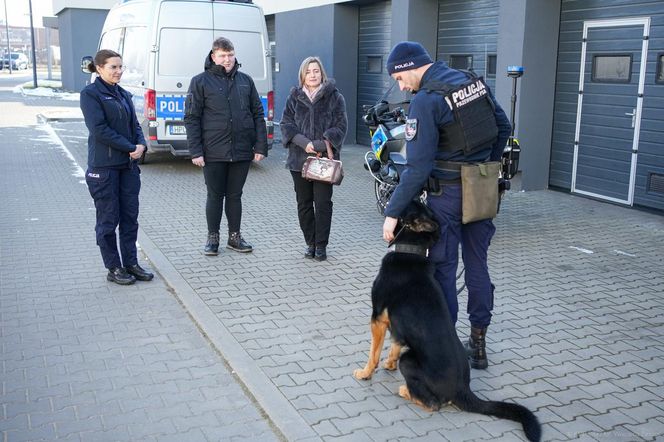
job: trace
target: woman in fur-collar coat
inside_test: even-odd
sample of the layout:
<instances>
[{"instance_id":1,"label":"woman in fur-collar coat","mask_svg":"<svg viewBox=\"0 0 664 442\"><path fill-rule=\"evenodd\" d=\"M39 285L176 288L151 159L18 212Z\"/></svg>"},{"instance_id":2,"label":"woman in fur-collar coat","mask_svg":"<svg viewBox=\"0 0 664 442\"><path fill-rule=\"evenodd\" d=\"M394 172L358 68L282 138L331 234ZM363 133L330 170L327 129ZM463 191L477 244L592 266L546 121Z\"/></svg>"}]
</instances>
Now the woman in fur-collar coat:
<instances>
[{"instance_id":1,"label":"woman in fur-collar coat","mask_svg":"<svg viewBox=\"0 0 664 442\"><path fill-rule=\"evenodd\" d=\"M324 183L305 180L301 173L303 164L308 156L319 154L339 160L341 147L347 131L347 118L344 98L336 88L334 80L328 78L319 57L308 57L303 61L299 70L299 87L293 88L287 100L280 125L283 145L289 149L286 166L291 171L296 195L299 222L307 246L304 254L305 258L323 261L327 259L327 247L331 226L333 185Z\"/></svg>"}]
</instances>

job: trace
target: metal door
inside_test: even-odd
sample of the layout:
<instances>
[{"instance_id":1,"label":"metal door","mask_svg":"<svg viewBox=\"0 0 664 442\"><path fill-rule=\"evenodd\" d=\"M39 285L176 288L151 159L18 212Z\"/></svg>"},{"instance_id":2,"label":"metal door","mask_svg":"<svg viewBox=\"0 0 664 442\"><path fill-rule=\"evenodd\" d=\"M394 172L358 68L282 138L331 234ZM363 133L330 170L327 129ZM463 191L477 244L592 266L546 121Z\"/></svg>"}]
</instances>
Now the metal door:
<instances>
[{"instance_id":1,"label":"metal door","mask_svg":"<svg viewBox=\"0 0 664 442\"><path fill-rule=\"evenodd\" d=\"M650 19L646 17L637 18L588 21L584 23L582 48L571 189L574 192L629 205L633 204L633 199L645 76Z\"/></svg>"}]
</instances>

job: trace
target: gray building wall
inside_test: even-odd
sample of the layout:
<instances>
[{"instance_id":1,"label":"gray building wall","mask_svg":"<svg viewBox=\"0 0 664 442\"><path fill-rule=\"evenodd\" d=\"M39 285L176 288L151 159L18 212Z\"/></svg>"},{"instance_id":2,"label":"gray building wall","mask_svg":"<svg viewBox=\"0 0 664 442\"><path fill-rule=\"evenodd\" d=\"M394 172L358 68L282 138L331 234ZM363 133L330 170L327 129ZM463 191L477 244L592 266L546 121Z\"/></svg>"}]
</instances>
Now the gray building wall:
<instances>
[{"instance_id":1,"label":"gray building wall","mask_svg":"<svg viewBox=\"0 0 664 442\"><path fill-rule=\"evenodd\" d=\"M83 56L92 56L96 53L100 35L108 10L100 10L68 8L57 13L59 21L59 35L61 50L61 67L63 88L72 91L80 91L86 85L90 78L90 74L83 73L80 68L80 61Z\"/></svg>"},{"instance_id":2,"label":"gray building wall","mask_svg":"<svg viewBox=\"0 0 664 442\"><path fill-rule=\"evenodd\" d=\"M346 98L349 123L347 143L353 143L355 130L355 113L351 106L356 101L357 65L357 8L345 5L327 5L321 7L281 13L275 15L276 53L280 71L275 73L275 119L280 122L285 102L292 87L299 85L298 74L300 65L303 59L309 56L319 56L328 76L336 80L338 89Z\"/></svg>"},{"instance_id":3,"label":"gray building wall","mask_svg":"<svg viewBox=\"0 0 664 442\"><path fill-rule=\"evenodd\" d=\"M522 172L522 186L524 190L538 190L548 187L548 182L555 90L555 82L560 12L560 2L548 0L500 0L496 86L496 97L509 116L512 91L512 79L506 76L506 70L508 65L520 65L524 67L524 75L517 81L516 126L516 136L520 141L522 149L520 164Z\"/></svg>"}]
</instances>

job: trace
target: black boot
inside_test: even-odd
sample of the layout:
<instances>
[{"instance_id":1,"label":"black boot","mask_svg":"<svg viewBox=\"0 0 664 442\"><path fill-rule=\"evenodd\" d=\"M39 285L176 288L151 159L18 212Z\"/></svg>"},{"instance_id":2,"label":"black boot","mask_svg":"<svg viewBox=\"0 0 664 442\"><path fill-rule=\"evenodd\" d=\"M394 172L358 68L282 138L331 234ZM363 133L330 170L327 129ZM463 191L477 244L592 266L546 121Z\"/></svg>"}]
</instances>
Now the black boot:
<instances>
[{"instance_id":1,"label":"black boot","mask_svg":"<svg viewBox=\"0 0 664 442\"><path fill-rule=\"evenodd\" d=\"M240 232L230 232L227 244L227 248L243 253L247 253L252 252L253 249L251 245L246 242L241 236Z\"/></svg>"},{"instance_id":2,"label":"black boot","mask_svg":"<svg viewBox=\"0 0 664 442\"><path fill-rule=\"evenodd\" d=\"M316 246L315 249L314 260L319 261L325 261L327 258L326 250L326 246Z\"/></svg>"},{"instance_id":3,"label":"black boot","mask_svg":"<svg viewBox=\"0 0 664 442\"><path fill-rule=\"evenodd\" d=\"M113 282L120 285L130 285L135 283L136 279L135 277L127 272L125 268L121 267L113 267L115 268L110 268L107 275L107 279L109 282Z\"/></svg>"},{"instance_id":4,"label":"black boot","mask_svg":"<svg viewBox=\"0 0 664 442\"><path fill-rule=\"evenodd\" d=\"M475 369L486 369L488 366L488 362L485 343L487 328L479 328L471 326L471 331L469 339L465 346L471 367Z\"/></svg>"},{"instance_id":5,"label":"black boot","mask_svg":"<svg viewBox=\"0 0 664 442\"><path fill-rule=\"evenodd\" d=\"M126 267L127 272L135 277L138 281L148 281L153 280L154 274L142 268L138 263L134 265Z\"/></svg>"},{"instance_id":6,"label":"black boot","mask_svg":"<svg viewBox=\"0 0 664 442\"><path fill-rule=\"evenodd\" d=\"M207 242L204 249L204 254L211 256L218 255L219 241L219 232L213 233L208 233L208 237Z\"/></svg>"},{"instance_id":7,"label":"black boot","mask_svg":"<svg viewBox=\"0 0 664 442\"><path fill-rule=\"evenodd\" d=\"M314 245L307 245L307 249L305 250L304 257L309 259L313 259L315 254L316 249Z\"/></svg>"}]
</instances>

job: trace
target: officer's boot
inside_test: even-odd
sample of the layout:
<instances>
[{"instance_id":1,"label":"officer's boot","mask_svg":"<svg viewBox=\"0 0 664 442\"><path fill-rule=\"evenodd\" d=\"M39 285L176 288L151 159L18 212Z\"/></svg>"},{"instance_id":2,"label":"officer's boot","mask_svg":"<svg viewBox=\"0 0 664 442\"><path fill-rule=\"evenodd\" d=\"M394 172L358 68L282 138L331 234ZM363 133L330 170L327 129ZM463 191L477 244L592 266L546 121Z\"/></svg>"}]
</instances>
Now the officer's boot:
<instances>
[{"instance_id":1,"label":"officer's boot","mask_svg":"<svg viewBox=\"0 0 664 442\"><path fill-rule=\"evenodd\" d=\"M204 249L204 254L211 256L218 255L219 242L220 238L218 231L212 233L208 233L208 237L207 242Z\"/></svg>"},{"instance_id":2,"label":"officer's boot","mask_svg":"<svg viewBox=\"0 0 664 442\"><path fill-rule=\"evenodd\" d=\"M252 252L253 249L251 245L246 242L242 237L239 231L237 232L229 232L229 236L227 244L227 248L234 250L238 252L245 253Z\"/></svg>"},{"instance_id":3,"label":"officer's boot","mask_svg":"<svg viewBox=\"0 0 664 442\"><path fill-rule=\"evenodd\" d=\"M485 340L487 328L479 328L471 326L471 331L469 339L465 346L471 367L475 369L486 369L488 366L488 362L485 344Z\"/></svg>"}]
</instances>

